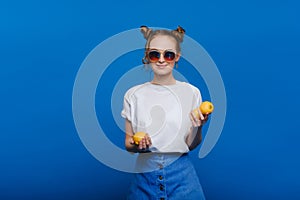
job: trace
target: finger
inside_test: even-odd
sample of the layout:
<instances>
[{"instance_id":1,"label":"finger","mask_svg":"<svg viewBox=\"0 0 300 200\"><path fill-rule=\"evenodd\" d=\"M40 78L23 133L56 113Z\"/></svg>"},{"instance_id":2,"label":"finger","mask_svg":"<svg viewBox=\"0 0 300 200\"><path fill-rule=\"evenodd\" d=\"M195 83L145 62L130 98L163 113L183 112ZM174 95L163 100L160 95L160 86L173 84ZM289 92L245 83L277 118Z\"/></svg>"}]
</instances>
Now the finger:
<instances>
[{"instance_id":1,"label":"finger","mask_svg":"<svg viewBox=\"0 0 300 200\"><path fill-rule=\"evenodd\" d=\"M149 146L151 145L151 140L149 136L147 136L146 141L146 145Z\"/></svg>"},{"instance_id":2,"label":"finger","mask_svg":"<svg viewBox=\"0 0 300 200\"><path fill-rule=\"evenodd\" d=\"M190 120L193 126L195 126L196 125L194 117L194 114L192 112L190 115Z\"/></svg>"},{"instance_id":3,"label":"finger","mask_svg":"<svg viewBox=\"0 0 300 200\"><path fill-rule=\"evenodd\" d=\"M204 117L202 113L198 107L198 111L200 118L200 120L204 120Z\"/></svg>"},{"instance_id":4,"label":"finger","mask_svg":"<svg viewBox=\"0 0 300 200\"><path fill-rule=\"evenodd\" d=\"M192 123L193 127L197 127L201 125L201 120L192 113L190 115L190 119Z\"/></svg>"},{"instance_id":5,"label":"finger","mask_svg":"<svg viewBox=\"0 0 300 200\"><path fill-rule=\"evenodd\" d=\"M193 111L190 113L191 120L195 121L199 120L199 116L198 112L197 114L198 110L195 111L197 112Z\"/></svg>"},{"instance_id":6,"label":"finger","mask_svg":"<svg viewBox=\"0 0 300 200\"><path fill-rule=\"evenodd\" d=\"M192 111L190 114L190 117L191 121L199 121L198 115L197 117Z\"/></svg>"},{"instance_id":7,"label":"finger","mask_svg":"<svg viewBox=\"0 0 300 200\"><path fill-rule=\"evenodd\" d=\"M201 125L203 125L207 122L208 118L208 114L203 114L204 118L205 119L201 120Z\"/></svg>"},{"instance_id":8,"label":"finger","mask_svg":"<svg viewBox=\"0 0 300 200\"><path fill-rule=\"evenodd\" d=\"M204 118L205 123L208 119L209 117L209 114L204 115L205 119Z\"/></svg>"},{"instance_id":9,"label":"finger","mask_svg":"<svg viewBox=\"0 0 300 200\"><path fill-rule=\"evenodd\" d=\"M129 144L134 144L135 143L132 137L131 137L129 141L131 143Z\"/></svg>"},{"instance_id":10,"label":"finger","mask_svg":"<svg viewBox=\"0 0 300 200\"><path fill-rule=\"evenodd\" d=\"M147 142L149 139L149 135L147 133L144 137L145 141Z\"/></svg>"},{"instance_id":11,"label":"finger","mask_svg":"<svg viewBox=\"0 0 300 200\"><path fill-rule=\"evenodd\" d=\"M139 149L143 149L144 148L143 145L144 147L143 143L143 139L142 138L139 142L139 147L138 145Z\"/></svg>"},{"instance_id":12,"label":"finger","mask_svg":"<svg viewBox=\"0 0 300 200\"><path fill-rule=\"evenodd\" d=\"M140 141L141 147L141 149L145 148L145 139L144 138Z\"/></svg>"},{"instance_id":13,"label":"finger","mask_svg":"<svg viewBox=\"0 0 300 200\"><path fill-rule=\"evenodd\" d=\"M148 146L147 143L147 139L145 137L143 140L143 147L145 150Z\"/></svg>"},{"instance_id":14,"label":"finger","mask_svg":"<svg viewBox=\"0 0 300 200\"><path fill-rule=\"evenodd\" d=\"M205 115L205 121L207 121L209 117L209 114Z\"/></svg>"}]
</instances>

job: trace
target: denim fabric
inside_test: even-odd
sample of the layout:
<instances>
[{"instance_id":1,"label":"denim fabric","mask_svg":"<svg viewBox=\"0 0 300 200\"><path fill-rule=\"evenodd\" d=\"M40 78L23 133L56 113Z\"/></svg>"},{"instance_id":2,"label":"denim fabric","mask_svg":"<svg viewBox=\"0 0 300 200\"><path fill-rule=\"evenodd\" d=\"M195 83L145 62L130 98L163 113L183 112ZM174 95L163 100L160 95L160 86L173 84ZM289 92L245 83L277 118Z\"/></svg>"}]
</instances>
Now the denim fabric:
<instances>
[{"instance_id":1,"label":"denim fabric","mask_svg":"<svg viewBox=\"0 0 300 200\"><path fill-rule=\"evenodd\" d=\"M136 173L133 181L129 190L129 193L127 197L128 200L198 200L204 200L205 198L204 194L197 175L192 163L189 158L188 154L184 154L180 156L177 154L156 154L149 153L146 155L142 155L138 158L137 163L137 167L141 172L144 168L148 172L142 173Z\"/></svg>"}]
</instances>

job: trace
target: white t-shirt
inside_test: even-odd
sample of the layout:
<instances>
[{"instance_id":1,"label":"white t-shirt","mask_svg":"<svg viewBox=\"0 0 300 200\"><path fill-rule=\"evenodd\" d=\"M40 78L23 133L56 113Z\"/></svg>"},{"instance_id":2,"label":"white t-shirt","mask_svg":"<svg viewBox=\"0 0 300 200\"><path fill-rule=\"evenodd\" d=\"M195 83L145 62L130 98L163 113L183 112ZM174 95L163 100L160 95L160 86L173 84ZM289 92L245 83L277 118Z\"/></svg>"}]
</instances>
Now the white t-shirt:
<instances>
[{"instance_id":1,"label":"white t-shirt","mask_svg":"<svg viewBox=\"0 0 300 200\"><path fill-rule=\"evenodd\" d=\"M189 151L188 145L186 143L186 137L192 127L192 124L189 116L191 111L199 106L202 101L201 95L199 89L190 84L185 82L176 81L176 84L172 85L156 85L149 82L129 88L124 97L124 102L123 109L121 113L122 117L127 119L131 122L134 132L142 131L148 133L151 139L152 144L149 150L153 152L161 152L165 153L174 152L184 153Z\"/></svg>"}]
</instances>

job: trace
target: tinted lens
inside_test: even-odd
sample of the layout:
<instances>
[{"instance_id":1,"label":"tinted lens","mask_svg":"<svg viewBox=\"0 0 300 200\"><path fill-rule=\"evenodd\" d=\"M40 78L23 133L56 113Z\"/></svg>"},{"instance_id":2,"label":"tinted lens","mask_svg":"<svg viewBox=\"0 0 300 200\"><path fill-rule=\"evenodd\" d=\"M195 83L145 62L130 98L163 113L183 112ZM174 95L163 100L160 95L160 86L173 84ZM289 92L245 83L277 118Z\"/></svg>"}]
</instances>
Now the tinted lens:
<instances>
[{"instance_id":1,"label":"tinted lens","mask_svg":"<svg viewBox=\"0 0 300 200\"><path fill-rule=\"evenodd\" d=\"M170 51L166 51L164 55L164 59L167 61L173 61L175 58L175 53Z\"/></svg>"},{"instance_id":2,"label":"tinted lens","mask_svg":"<svg viewBox=\"0 0 300 200\"><path fill-rule=\"evenodd\" d=\"M159 51L153 50L149 52L148 53L148 57L151 62L156 62L160 59L161 53ZM175 59L176 55L174 52L170 51L165 51L164 54L164 60L168 62L172 62Z\"/></svg>"},{"instance_id":3,"label":"tinted lens","mask_svg":"<svg viewBox=\"0 0 300 200\"><path fill-rule=\"evenodd\" d=\"M155 62L157 62L159 60L160 56L160 52L156 51L150 51L148 54L148 56L150 60L150 61Z\"/></svg>"}]
</instances>

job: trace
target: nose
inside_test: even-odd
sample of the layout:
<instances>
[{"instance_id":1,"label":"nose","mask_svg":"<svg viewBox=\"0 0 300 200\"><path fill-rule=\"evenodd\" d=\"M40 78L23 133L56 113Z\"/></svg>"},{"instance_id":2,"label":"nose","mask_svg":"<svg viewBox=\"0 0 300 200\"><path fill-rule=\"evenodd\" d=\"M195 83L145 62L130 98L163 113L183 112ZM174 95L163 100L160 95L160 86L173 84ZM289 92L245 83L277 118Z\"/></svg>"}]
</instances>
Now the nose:
<instances>
[{"instance_id":1,"label":"nose","mask_svg":"<svg viewBox=\"0 0 300 200\"><path fill-rule=\"evenodd\" d=\"M161 63L165 62L164 55L165 54L161 53L159 59L160 64Z\"/></svg>"}]
</instances>

